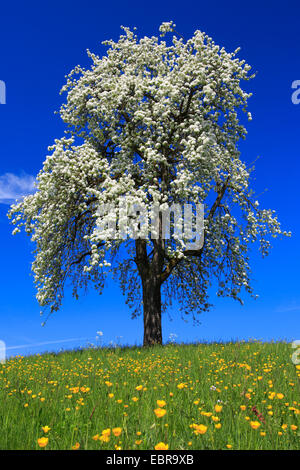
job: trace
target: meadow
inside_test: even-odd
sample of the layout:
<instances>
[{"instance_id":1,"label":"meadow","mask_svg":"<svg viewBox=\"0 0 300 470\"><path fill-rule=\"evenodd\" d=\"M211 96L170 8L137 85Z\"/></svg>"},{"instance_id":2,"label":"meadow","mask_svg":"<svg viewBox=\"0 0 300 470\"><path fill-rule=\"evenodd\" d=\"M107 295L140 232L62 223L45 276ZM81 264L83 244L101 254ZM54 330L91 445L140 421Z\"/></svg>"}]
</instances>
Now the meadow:
<instances>
[{"instance_id":1,"label":"meadow","mask_svg":"<svg viewBox=\"0 0 300 470\"><path fill-rule=\"evenodd\" d=\"M183 345L175 344L145 348L133 347L97 348L12 358L0 365L0 449L75 450L93 449L126 450L165 449L174 450L223 449L227 451L241 449L299 449L300 425L300 365L293 364L291 357L292 352L290 344L283 342L262 343L258 341Z\"/></svg>"}]
</instances>

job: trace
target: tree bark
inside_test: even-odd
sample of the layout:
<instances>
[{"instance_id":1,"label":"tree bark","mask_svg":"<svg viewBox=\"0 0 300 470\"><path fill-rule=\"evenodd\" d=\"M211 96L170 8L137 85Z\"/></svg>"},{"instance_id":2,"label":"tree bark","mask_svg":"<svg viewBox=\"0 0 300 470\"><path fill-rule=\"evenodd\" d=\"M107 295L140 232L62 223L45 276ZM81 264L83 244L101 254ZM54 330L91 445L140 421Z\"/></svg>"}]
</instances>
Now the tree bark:
<instances>
[{"instance_id":1,"label":"tree bark","mask_svg":"<svg viewBox=\"0 0 300 470\"><path fill-rule=\"evenodd\" d=\"M144 239L136 239L136 257L135 259L141 278L143 293L143 305L144 327L144 335L143 346L151 346L157 344L162 344L161 308L161 289L162 281L163 259L162 249L160 248L161 240L153 242L153 255L152 260L149 260L146 243Z\"/></svg>"},{"instance_id":2,"label":"tree bark","mask_svg":"<svg viewBox=\"0 0 300 470\"><path fill-rule=\"evenodd\" d=\"M162 344L161 310L161 285L159 281L152 276L150 276L143 281L143 292L144 326L144 335L143 346L151 346L157 344Z\"/></svg>"}]
</instances>

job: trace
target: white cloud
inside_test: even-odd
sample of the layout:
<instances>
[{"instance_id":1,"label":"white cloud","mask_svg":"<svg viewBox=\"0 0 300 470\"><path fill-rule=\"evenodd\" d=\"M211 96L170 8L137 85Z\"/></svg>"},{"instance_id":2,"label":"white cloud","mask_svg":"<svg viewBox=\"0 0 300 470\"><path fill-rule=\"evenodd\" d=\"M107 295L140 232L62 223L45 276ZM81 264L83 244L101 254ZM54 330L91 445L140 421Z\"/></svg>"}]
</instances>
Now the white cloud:
<instances>
[{"instance_id":1,"label":"white cloud","mask_svg":"<svg viewBox=\"0 0 300 470\"><path fill-rule=\"evenodd\" d=\"M16 175L12 173L6 173L0 176L0 203L5 204L11 204L25 196L34 192L35 190L35 177L31 175L27 174L23 172L20 176Z\"/></svg>"},{"instance_id":2,"label":"white cloud","mask_svg":"<svg viewBox=\"0 0 300 470\"><path fill-rule=\"evenodd\" d=\"M286 304L281 305L277 307L276 312L279 313L286 313L300 310L300 303L295 301L291 301Z\"/></svg>"}]
</instances>

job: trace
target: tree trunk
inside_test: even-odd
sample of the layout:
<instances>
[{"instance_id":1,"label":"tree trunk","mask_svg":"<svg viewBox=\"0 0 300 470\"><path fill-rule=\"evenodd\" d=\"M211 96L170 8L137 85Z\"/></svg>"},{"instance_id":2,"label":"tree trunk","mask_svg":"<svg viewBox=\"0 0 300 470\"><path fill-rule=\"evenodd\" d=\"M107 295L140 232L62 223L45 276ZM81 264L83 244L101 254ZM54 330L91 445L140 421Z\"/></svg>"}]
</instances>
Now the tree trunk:
<instances>
[{"instance_id":1,"label":"tree trunk","mask_svg":"<svg viewBox=\"0 0 300 470\"><path fill-rule=\"evenodd\" d=\"M143 298L144 320L144 338L143 345L148 346L156 344L162 344L161 310L161 284L153 276L149 276L143 283Z\"/></svg>"}]
</instances>

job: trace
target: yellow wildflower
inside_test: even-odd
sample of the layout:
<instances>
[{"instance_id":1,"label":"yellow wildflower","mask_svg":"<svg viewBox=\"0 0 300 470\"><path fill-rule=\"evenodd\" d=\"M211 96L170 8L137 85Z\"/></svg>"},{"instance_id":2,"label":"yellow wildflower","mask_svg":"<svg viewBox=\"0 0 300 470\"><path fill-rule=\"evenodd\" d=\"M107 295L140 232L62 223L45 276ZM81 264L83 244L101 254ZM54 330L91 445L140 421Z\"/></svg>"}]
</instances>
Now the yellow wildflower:
<instances>
[{"instance_id":1,"label":"yellow wildflower","mask_svg":"<svg viewBox=\"0 0 300 470\"><path fill-rule=\"evenodd\" d=\"M258 429L261 425L261 423L257 421L251 421L250 424L253 430L254 429Z\"/></svg>"},{"instance_id":2,"label":"yellow wildflower","mask_svg":"<svg viewBox=\"0 0 300 470\"><path fill-rule=\"evenodd\" d=\"M164 442L160 442L155 446L155 450L168 450L168 446L169 448L168 444L162 443Z\"/></svg>"},{"instance_id":3,"label":"yellow wildflower","mask_svg":"<svg viewBox=\"0 0 300 470\"><path fill-rule=\"evenodd\" d=\"M42 427L42 430L46 433L48 433L49 432L51 428L47 426L43 426L45 427Z\"/></svg>"},{"instance_id":4,"label":"yellow wildflower","mask_svg":"<svg viewBox=\"0 0 300 470\"><path fill-rule=\"evenodd\" d=\"M185 383L181 383L177 385L177 387L178 389L182 389L186 387L186 384Z\"/></svg>"},{"instance_id":5,"label":"yellow wildflower","mask_svg":"<svg viewBox=\"0 0 300 470\"><path fill-rule=\"evenodd\" d=\"M117 428L113 428L112 430L113 434L117 437L120 436L121 432L122 432L122 428L118 427Z\"/></svg>"},{"instance_id":6,"label":"yellow wildflower","mask_svg":"<svg viewBox=\"0 0 300 470\"><path fill-rule=\"evenodd\" d=\"M158 408L154 410L155 415L159 418L164 416L166 414L166 410L161 408Z\"/></svg>"},{"instance_id":7,"label":"yellow wildflower","mask_svg":"<svg viewBox=\"0 0 300 470\"><path fill-rule=\"evenodd\" d=\"M160 407L164 407L166 404L167 403L163 400L157 400L157 405Z\"/></svg>"},{"instance_id":8,"label":"yellow wildflower","mask_svg":"<svg viewBox=\"0 0 300 470\"><path fill-rule=\"evenodd\" d=\"M207 430L207 426L206 426L202 424L198 425L193 426L195 427L194 433L197 434L205 434Z\"/></svg>"},{"instance_id":9,"label":"yellow wildflower","mask_svg":"<svg viewBox=\"0 0 300 470\"><path fill-rule=\"evenodd\" d=\"M49 439L45 437L41 437L43 438L40 438L37 440L39 447L43 448L43 447L47 446Z\"/></svg>"}]
</instances>

